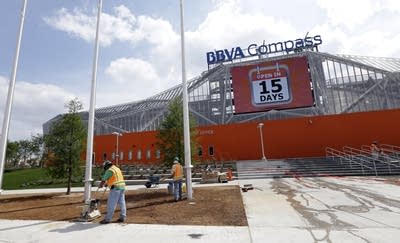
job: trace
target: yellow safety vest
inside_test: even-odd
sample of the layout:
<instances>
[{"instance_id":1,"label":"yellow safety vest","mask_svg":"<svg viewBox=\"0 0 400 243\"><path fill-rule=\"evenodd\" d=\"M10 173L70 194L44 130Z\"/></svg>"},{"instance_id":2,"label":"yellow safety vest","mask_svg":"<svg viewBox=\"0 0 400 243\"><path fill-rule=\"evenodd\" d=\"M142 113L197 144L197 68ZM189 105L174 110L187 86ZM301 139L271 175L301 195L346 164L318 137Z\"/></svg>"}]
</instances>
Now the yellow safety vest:
<instances>
[{"instance_id":1,"label":"yellow safety vest","mask_svg":"<svg viewBox=\"0 0 400 243\"><path fill-rule=\"evenodd\" d=\"M174 164L172 168L172 171L174 174L173 180L178 180L183 178L183 169L182 165L178 164Z\"/></svg>"},{"instance_id":2,"label":"yellow safety vest","mask_svg":"<svg viewBox=\"0 0 400 243\"><path fill-rule=\"evenodd\" d=\"M121 171L117 166L113 165L107 170L110 170L113 174L107 181L107 185L110 187L114 185L117 186L125 186L125 184L123 176Z\"/></svg>"}]
</instances>

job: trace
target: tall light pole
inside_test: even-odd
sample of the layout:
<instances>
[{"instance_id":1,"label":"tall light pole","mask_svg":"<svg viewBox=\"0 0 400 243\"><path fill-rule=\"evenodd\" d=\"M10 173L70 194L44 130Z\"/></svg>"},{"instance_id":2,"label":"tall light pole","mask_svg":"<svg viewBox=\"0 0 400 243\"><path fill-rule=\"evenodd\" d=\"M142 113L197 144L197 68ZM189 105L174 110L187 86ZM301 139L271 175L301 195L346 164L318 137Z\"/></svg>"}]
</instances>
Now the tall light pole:
<instances>
[{"instance_id":1,"label":"tall light pole","mask_svg":"<svg viewBox=\"0 0 400 243\"><path fill-rule=\"evenodd\" d=\"M186 74L185 48L184 35L184 27L183 0L180 0L180 19L181 41L182 77L182 84L183 106L183 112L184 134L184 148L185 162L186 176L187 194L187 198L190 202L192 199L192 193L193 193L192 189L191 166L192 168L191 161L190 138L189 118L188 99L187 87Z\"/></svg>"},{"instance_id":2,"label":"tall light pole","mask_svg":"<svg viewBox=\"0 0 400 243\"><path fill-rule=\"evenodd\" d=\"M8 92L6 105L4 115L1 134L0 139L1 140L0 145L0 194L2 190L3 175L4 169L7 143L9 128L10 119L14 93L18 63L20 48L23 30L25 15L27 3L27 0L24 0L21 12L21 16L19 29L16 48L14 61Z\"/></svg>"},{"instance_id":3,"label":"tall light pole","mask_svg":"<svg viewBox=\"0 0 400 243\"><path fill-rule=\"evenodd\" d=\"M262 128L264 125L263 123L260 123L256 126L258 126L260 133L261 144L262 150L262 160L266 160L265 154L264 151L264 145L263 141Z\"/></svg>"},{"instance_id":4,"label":"tall light pole","mask_svg":"<svg viewBox=\"0 0 400 243\"><path fill-rule=\"evenodd\" d=\"M98 0L98 7L97 20L95 42L93 64L92 77L91 88L90 103L88 125L87 146L86 157L85 180L85 186L84 195L85 203L88 204L90 203L91 192L92 174L93 145L94 129L95 106L96 100L96 93L97 71L98 62L99 42L99 38L100 18L102 10L102 0Z\"/></svg>"},{"instance_id":5,"label":"tall light pole","mask_svg":"<svg viewBox=\"0 0 400 243\"><path fill-rule=\"evenodd\" d=\"M116 164L118 167L119 163L119 137L123 135L122 134L117 132L114 132L111 134L116 135Z\"/></svg>"}]
</instances>

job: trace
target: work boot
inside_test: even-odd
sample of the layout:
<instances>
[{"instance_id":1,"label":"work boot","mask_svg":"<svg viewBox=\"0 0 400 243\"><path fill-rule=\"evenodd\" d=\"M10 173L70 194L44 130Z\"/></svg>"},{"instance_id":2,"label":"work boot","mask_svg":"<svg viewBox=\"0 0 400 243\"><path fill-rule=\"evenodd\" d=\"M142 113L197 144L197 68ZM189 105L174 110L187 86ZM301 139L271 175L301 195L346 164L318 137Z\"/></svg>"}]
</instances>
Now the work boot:
<instances>
[{"instance_id":1,"label":"work boot","mask_svg":"<svg viewBox=\"0 0 400 243\"><path fill-rule=\"evenodd\" d=\"M116 221L119 223L125 223L125 218L120 218Z\"/></svg>"},{"instance_id":2,"label":"work boot","mask_svg":"<svg viewBox=\"0 0 400 243\"><path fill-rule=\"evenodd\" d=\"M99 222L101 224L106 224L110 223L110 222L104 219Z\"/></svg>"}]
</instances>

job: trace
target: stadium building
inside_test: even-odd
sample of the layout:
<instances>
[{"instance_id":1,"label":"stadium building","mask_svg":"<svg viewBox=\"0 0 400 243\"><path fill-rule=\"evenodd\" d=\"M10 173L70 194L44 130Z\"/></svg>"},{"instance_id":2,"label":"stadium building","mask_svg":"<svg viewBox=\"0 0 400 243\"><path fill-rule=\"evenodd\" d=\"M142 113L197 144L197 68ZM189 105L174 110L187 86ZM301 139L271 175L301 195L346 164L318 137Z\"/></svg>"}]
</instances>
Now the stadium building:
<instances>
[{"instance_id":1,"label":"stadium building","mask_svg":"<svg viewBox=\"0 0 400 243\"><path fill-rule=\"evenodd\" d=\"M316 45L311 48L294 49L289 54L287 50L275 50L275 52L254 52L250 56L236 49L207 53L209 68L199 76L188 81L189 111L197 122L199 133L199 145L196 151L196 160L209 161L257 160L264 156L269 159L325 156L327 148L341 150L343 146L359 147L377 140L383 143L400 146L400 130L397 125L400 118L400 59L329 54L315 51ZM94 131L94 160L96 164L101 163L105 157L114 160L116 156L116 143L119 142L118 151L120 164L143 164L160 162L162 156L155 145L157 129L167 114L169 104L175 97L181 97L182 91L180 84L165 91L143 100L96 109ZM43 125L44 134L48 133L50 125L62 116L58 115ZM87 125L88 113L84 112L80 115ZM123 135L117 137L117 132ZM248 53L252 52L249 46Z\"/></svg>"}]
</instances>

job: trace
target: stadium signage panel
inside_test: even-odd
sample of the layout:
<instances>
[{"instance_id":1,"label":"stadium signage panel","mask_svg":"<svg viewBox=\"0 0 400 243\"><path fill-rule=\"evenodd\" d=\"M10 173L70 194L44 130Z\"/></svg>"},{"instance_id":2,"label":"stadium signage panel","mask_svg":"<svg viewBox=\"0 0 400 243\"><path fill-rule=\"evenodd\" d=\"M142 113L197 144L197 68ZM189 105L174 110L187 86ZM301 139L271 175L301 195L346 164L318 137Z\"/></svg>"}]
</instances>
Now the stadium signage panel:
<instances>
[{"instance_id":1,"label":"stadium signage panel","mask_svg":"<svg viewBox=\"0 0 400 243\"><path fill-rule=\"evenodd\" d=\"M206 55L208 65L222 62L231 61L235 59L267 54L279 52L289 52L293 51L297 49L306 48L310 48L322 44L322 39L320 35L317 35L313 37L298 38L300 39L283 41L274 43L258 45L254 43L250 44L244 51L241 47L233 47L229 49L217 50L211 52L207 52Z\"/></svg>"},{"instance_id":2,"label":"stadium signage panel","mask_svg":"<svg viewBox=\"0 0 400 243\"><path fill-rule=\"evenodd\" d=\"M311 83L310 76L308 72L308 65L306 56L295 57L272 61L261 62L251 65L231 67L233 94L234 92L235 114L257 112L272 110L279 110L313 106L314 102L311 89Z\"/></svg>"}]
</instances>

